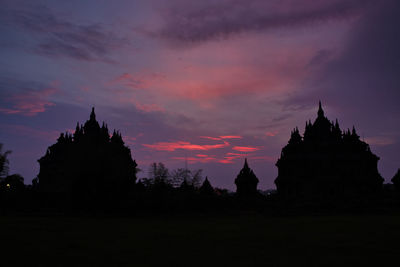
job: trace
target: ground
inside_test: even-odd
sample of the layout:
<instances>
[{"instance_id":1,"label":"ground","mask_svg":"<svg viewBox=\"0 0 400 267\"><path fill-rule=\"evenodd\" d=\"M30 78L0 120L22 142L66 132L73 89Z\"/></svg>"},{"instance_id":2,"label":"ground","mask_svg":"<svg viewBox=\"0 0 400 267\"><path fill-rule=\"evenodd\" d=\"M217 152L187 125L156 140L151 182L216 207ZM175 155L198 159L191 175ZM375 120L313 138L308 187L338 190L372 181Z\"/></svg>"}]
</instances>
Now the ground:
<instances>
[{"instance_id":1,"label":"ground","mask_svg":"<svg viewBox=\"0 0 400 267\"><path fill-rule=\"evenodd\" d=\"M400 215L291 216L269 217L264 215L186 216L145 216L136 217L118 217L12 216L0 216L1 266L225 266L374 266L397 265L399 260L400 238Z\"/></svg>"}]
</instances>

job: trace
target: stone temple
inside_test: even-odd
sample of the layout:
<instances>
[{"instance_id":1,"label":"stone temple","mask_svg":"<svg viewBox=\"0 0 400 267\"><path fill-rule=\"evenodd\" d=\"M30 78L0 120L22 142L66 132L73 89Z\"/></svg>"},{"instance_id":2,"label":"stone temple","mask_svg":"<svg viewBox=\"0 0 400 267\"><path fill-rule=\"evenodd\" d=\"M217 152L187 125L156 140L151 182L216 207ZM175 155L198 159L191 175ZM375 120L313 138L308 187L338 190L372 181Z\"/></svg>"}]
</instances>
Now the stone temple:
<instances>
[{"instance_id":1,"label":"stone temple","mask_svg":"<svg viewBox=\"0 0 400 267\"><path fill-rule=\"evenodd\" d=\"M281 155L276 164L278 168L278 176L275 181L279 197L286 199L301 199L328 200L356 198L373 196L379 193L382 187L383 180L377 169L379 157L372 153L368 144L361 140L355 129L342 131L339 126L338 122L331 122L325 116L320 101L318 115L314 122L306 122L305 135L301 136L297 127L292 132L289 142L282 150Z\"/></svg>"},{"instance_id":2,"label":"stone temple","mask_svg":"<svg viewBox=\"0 0 400 267\"><path fill-rule=\"evenodd\" d=\"M130 189L134 186L136 180L137 164L132 158L130 149L125 146L120 133L115 131L110 135L107 125L100 126L96 119L96 116L93 108L88 121L83 125L77 124L74 134L61 134L56 143L50 146L47 150L45 155L38 160L40 167L40 171L38 176L39 182L39 188L42 193L50 194L55 197L80 201L92 201L100 199L107 200L120 198L128 194Z\"/></svg>"}]
</instances>

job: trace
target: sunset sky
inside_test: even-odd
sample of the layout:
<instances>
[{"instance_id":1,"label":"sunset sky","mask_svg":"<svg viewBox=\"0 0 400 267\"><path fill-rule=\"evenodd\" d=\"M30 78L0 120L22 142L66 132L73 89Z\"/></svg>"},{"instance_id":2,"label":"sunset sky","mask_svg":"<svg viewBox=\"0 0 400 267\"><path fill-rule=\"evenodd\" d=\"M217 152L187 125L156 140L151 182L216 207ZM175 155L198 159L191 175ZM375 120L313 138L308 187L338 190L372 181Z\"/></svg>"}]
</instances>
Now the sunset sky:
<instances>
[{"instance_id":1,"label":"sunset sky","mask_svg":"<svg viewBox=\"0 0 400 267\"><path fill-rule=\"evenodd\" d=\"M138 177L146 176L149 163L162 162L170 169L184 167L186 157L190 169L202 169L214 186L234 189L233 181L246 158L260 180L259 189L275 188L273 181L277 175L275 163L295 126L303 133L306 120L315 120L320 99L328 119L338 120L342 129L356 127L358 134L371 146L371 150L381 158L377 168L388 183L400 165L400 1L394 0L174 0L112 1L104 0L34 1L0 0L0 141L6 150L12 150L10 157L11 172L23 175L28 185L40 170L37 161L56 140L60 132L73 131L77 122L84 123L89 117L91 106L95 107L98 121L108 123L109 128L119 130L142 171Z\"/></svg>"}]
</instances>

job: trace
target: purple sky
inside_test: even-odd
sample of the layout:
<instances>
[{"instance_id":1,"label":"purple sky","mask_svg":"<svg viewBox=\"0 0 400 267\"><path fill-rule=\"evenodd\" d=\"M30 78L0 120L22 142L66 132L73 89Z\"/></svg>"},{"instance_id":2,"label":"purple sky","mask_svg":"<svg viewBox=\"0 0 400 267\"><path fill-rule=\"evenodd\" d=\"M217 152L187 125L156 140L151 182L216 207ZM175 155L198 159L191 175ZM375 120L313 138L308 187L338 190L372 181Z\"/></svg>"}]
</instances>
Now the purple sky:
<instances>
[{"instance_id":1,"label":"purple sky","mask_svg":"<svg viewBox=\"0 0 400 267\"><path fill-rule=\"evenodd\" d=\"M380 157L379 171L388 182L399 167L400 135L400 2L396 0L229 0L109 1L104 0L82 1L32 1L0 0L0 143L13 152L10 158L11 173L21 173L29 184L40 170L37 161L55 141L61 131L74 130L77 121L82 123L88 119L91 107L95 106L98 120L107 122L111 129L119 129L143 172L138 177L146 176L150 162L163 162L171 169L183 167L187 157L190 169L201 168L215 186L234 189L233 181L246 158L260 180L259 189L275 188L273 182L277 174L275 163L283 146L287 144L292 129L297 125L302 133L307 119L315 120L318 100L322 101L326 116L331 120L338 119L342 129L355 126L360 136L371 145L372 151Z\"/></svg>"}]
</instances>

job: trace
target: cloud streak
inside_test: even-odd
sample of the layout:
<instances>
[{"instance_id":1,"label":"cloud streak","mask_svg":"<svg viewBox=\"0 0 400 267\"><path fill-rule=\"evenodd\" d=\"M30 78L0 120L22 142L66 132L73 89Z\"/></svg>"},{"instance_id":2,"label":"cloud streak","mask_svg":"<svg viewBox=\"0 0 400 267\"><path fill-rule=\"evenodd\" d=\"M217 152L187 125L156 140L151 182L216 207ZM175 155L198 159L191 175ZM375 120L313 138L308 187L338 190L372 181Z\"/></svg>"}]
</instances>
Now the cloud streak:
<instances>
[{"instance_id":1,"label":"cloud streak","mask_svg":"<svg viewBox=\"0 0 400 267\"><path fill-rule=\"evenodd\" d=\"M280 1L269 1L253 0L247 1L230 0L226 1L202 1L202 4L198 4L188 3L184 1L176 1L174 6L164 9L163 15L165 22L162 28L157 31L153 35L166 39L178 45L191 43L192 44L199 43L211 40L226 39L233 35L245 32L257 32L280 28L296 27L314 24L330 20L347 18L358 14L365 6L369 1L354 0L312 1L307 0L297 1L290 0Z\"/></svg>"},{"instance_id":2,"label":"cloud streak","mask_svg":"<svg viewBox=\"0 0 400 267\"><path fill-rule=\"evenodd\" d=\"M3 90L4 94L0 94L0 112L6 114L18 114L26 116L34 116L42 112L46 111L47 108L55 105L55 103L48 99L57 92L57 83L47 86L38 83L25 81L20 81L3 77L0 83L0 88Z\"/></svg>"},{"instance_id":3,"label":"cloud streak","mask_svg":"<svg viewBox=\"0 0 400 267\"><path fill-rule=\"evenodd\" d=\"M226 136L213 137L207 136L200 136L200 138L212 140L216 140L231 139L241 139L244 137L237 135L228 135Z\"/></svg>"},{"instance_id":4,"label":"cloud streak","mask_svg":"<svg viewBox=\"0 0 400 267\"><path fill-rule=\"evenodd\" d=\"M151 149L161 151L174 151L179 149L188 150L196 150L203 151L221 148L227 147L231 144L225 141L221 144L207 145L199 145L184 141L178 141L176 142L159 142L152 144L143 144L143 147L144 146Z\"/></svg>"},{"instance_id":5,"label":"cloud streak","mask_svg":"<svg viewBox=\"0 0 400 267\"><path fill-rule=\"evenodd\" d=\"M57 131L52 130L50 131L41 130L30 127L23 125L4 124L0 127L9 133L19 136L30 137L43 140L50 142L51 141L55 141L59 135L60 133Z\"/></svg>"},{"instance_id":6,"label":"cloud streak","mask_svg":"<svg viewBox=\"0 0 400 267\"><path fill-rule=\"evenodd\" d=\"M105 29L102 25L98 24L82 25L73 23L63 19L59 16L53 14L49 8L43 5L23 5L17 2L9 2L0 14L2 18L0 20L3 24L20 29L36 37L39 41L34 46L32 52L50 57L65 57L85 61L101 61L111 63L114 61L109 57L113 51L124 46L129 42L126 39L118 37L112 32Z\"/></svg>"},{"instance_id":7,"label":"cloud streak","mask_svg":"<svg viewBox=\"0 0 400 267\"><path fill-rule=\"evenodd\" d=\"M236 151L245 152L254 152L260 150L260 148L258 147L242 146L234 146L232 149Z\"/></svg>"}]
</instances>

